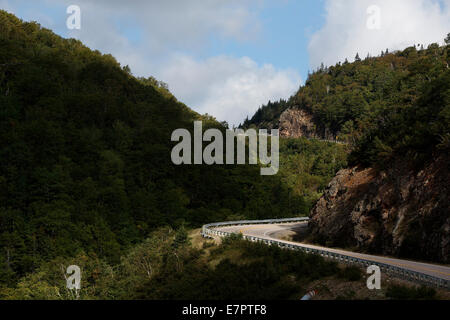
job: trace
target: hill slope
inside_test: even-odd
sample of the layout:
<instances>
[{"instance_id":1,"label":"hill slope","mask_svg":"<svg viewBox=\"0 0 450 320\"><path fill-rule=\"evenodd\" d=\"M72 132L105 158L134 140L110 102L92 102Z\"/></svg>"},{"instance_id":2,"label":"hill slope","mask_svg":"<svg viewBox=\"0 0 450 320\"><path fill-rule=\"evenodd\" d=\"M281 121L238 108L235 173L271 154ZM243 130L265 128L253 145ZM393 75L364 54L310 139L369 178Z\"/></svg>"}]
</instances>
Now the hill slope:
<instances>
[{"instance_id":1,"label":"hill slope","mask_svg":"<svg viewBox=\"0 0 450 320\"><path fill-rule=\"evenodd\" d=\"M283 135L293 137L302 136L326 139L337 139L351 143L355 147L352 159L354 163L372 164L383 161L392 156L404 154L408 150L418 156L426 158L440 144L448 144L448 135L450 118L448 108L449 100L447 92L449 80L449 46L440 47L435 43L426 49L418 50L414 46L400 52L384 53L380 57L368 58L351 63L338 64L327 68L323 67L310 75L304 86L288 101L272 102L260 108L253 118L244 122L243 127L260 126L279 127Z\"/></svg>"},{"instance_id":2,"label":"hill slope","mask_svg":"<svg viewBox=\"0 0 450 320\"><path fill-rule=\"evenodd\" d=\"M450 190L448 186L450 175L448 164L450 160L448 156L443 156L426 165L419 173L402 161L398 161L384 169L354 167L340 171L311 212L310 228L312 241L328 246L344 247L384 255L395 256L420 261L428 260L433 262L450 263Z\"/></svg>"},{"instance_id":3,"label":"hill slope","mask_svg":"<svg viewBox=\"0 0 450 320\"><path fill-rule=\"evenodd\" d=\"M350 167L339 172L325 191L324 195L312 209L310 226L311 234L310 240L329 246L348 247L373 253L393 255L420 260L428 260L448 263L450 258L450 196L447 184L450 179L448 153L450 149L450 45L442 46L433 43L426 49L408 48L401 52L385 53L378 57L321 68L312 74L296 94L287 101L271 102L259 110L253 118L244 122L244 127L270 126L279 128L282 136L324 139L336 139L347 142L351 151L349 158Z\"/></svg>"},{"instance_id":4,"label":"hill slope","mask_svg":"<svg viewBox=\"0 0 450 320\"><path fill-rule=\"evenodd\" d=\"M26 273L37 269L42 262L61 256L73 256L82 251L94 254L116 264L125 249L139 242L157 227L167 225L178 227L183 224L198 226L203 223L231 219L238 217L253 218L291 216L302 213L290 208L302 207L301 197L293 196L277 177L261 177L258 166L174 166L170 160L172 131L178 128L192 129L194 119L204 120L204 128L212 127L224 128L213 119L200 116L178 101L162 86L152 78L136 79L111 56L90 50L77 40L63 39L35 23L23 22L10 14L0 10L0 283L12 283Z\"/></svg>"}]
</instances>

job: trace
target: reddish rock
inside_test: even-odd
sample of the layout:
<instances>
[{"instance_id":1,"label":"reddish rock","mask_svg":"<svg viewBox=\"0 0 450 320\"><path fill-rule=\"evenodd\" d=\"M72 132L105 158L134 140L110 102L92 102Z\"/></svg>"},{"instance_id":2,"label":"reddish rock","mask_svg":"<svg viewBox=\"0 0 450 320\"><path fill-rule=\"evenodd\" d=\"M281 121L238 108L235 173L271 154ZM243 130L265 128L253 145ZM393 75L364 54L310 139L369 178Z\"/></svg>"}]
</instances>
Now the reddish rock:
<instances>
[{"instance_id":1,"label":"reddish rock","mask_svg":"<svg viewBox=\"0 0 450 320\"><path fill-rule=\"evenodd\" d=\"M323 197L317 203L311 213L310 227L312 240L324 245L351 248L366 252L439 262L450 263L450 218L449 157L440 157L418 172L406 166L404 162L399 161L382 171L371 168L354 168L341 170L331 182Z\"/></svg>"}]
</instances>

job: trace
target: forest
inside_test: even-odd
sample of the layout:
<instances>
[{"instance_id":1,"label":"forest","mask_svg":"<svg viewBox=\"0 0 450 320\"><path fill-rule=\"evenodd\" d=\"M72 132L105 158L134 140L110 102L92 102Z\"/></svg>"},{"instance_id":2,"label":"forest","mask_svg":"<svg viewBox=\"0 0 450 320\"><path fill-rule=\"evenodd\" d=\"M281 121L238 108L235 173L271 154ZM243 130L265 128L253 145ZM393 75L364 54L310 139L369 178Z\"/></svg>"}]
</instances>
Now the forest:
<instances>
[{"instance_id":1,"label":"forest","mask_svg":"<svg viewBox=\"0 0 450 320\"><path fill-rule=\"evenodd\" d=\"M381 165L387 161L404 156L415 159L419 164L449 150L450 130L450 33L445 40L445 45L432 44L425 48L420 44L409 47L404 50L392 52L384 51L377 57L368 57L361 59L358 54L352 64L347 61L328 67L323 65L311 74L296 94L286 101L270 102L259 109L252 118L245 121L243 127L262 127L266 126L277 127L281 113L290 108L304 109L313 115L319 135L329 131L339 140L352 144L352 152L349 158L350 164Z\"/></svg>"},{"instance_id":2,"label":"forest","mask_svg":"<svg viewBox=\"0 0 450 320\"><path fill-rule=\"evenodd\" d=\"M121 66L111 55L91 50L76 39L64 39L34 22L25 22L4 11L0 11L0 299L227 299L238 295L243 298L280 299L296 298L312 281L329 277L346 278L346 271L321 258L250 244L237 239L227 239L221 247L206 242L201 248L191 243L193 230L206 223L230 220L306 216L336 172L353 160L370 162L412 146L420 155L431 148L446 151L449 147L449 79L447 47L431 46L423 51L410 48L405 51L322 69L312 74L303 88L288 101L281 101L262 108L256 119L246 120L248 125L263 121L270 124L287 106L300 106L314 113L319 124L354 140L355 149L349 156L347 146L303 139L287 139L280 142L280 173L275 176L261 176L259 165L175 166L171 161L171 133L177 128L192 130L194 121L203 121L203 127L225 130L228 126L207 115L200 115L175 98L167 85L150 76L143 78L133 76L128 66ZM78 264L83 270L84 288L78 296L66 290L63 269L70 264ZM240 274L248 274L248 281L241 288ZM259 296L249 296L249 292L257 292ZM396 130L396 120L403 124Z\"/></svg>"},{"instance_id":3,"label":"forest","mask_svg":"<svg viewBox=\"0 0 450 320\"><path fill-rule=\"evenodd\" d=\"M172 146L171 133L178 128L193 129L193 120L202 120L205 128L214 127L224 130L224 126L211 117L199 115L177 100L165 86L151 77L147 79L135 78L126 66L122 67L112 56L93 51L75 39L64 39L32 22L24 22L2 10L0 18L0 285L15 285L21 277L38 269L40 265L58 257L72 257L81 252L92 253L112 264L118 263L125 251L146 239L151 232L162 226L194 228L206 223L245 217L250 219L294 216L308 213L300 210L304 201L283 184L279 177L261 177L259 167L247 165L223 166L174 166L170 158Z\"/></svg>"},{"instance_id":4,"label":"forest","mask_svg":"<svg viewBox=\"0 0 450 320\"><path fill-rule=\"evenodd\" d=\"M189 229L199 227L204 223L230 220L289 217L307 214L317 195L316 191L338 168L324 153L318 156L313 153L321 147L303 142L312 151L294 160L304 162L305 168L315 168L304 181L289 178L287 166L282 176L262 177L258 166L243 165L203 166L174 166L171 161L171 133L178 128L192 129L194 120L203 120L204 130L213 127L225 130L224 125L213 118L195 113L171 94L166 85L150 76L146 79L133 77L127 66L122 67L112 56L93 51L75 39L64 39L34 23L24 22L2 10L0 17L0 287L13 288L38 275L52 261L65 261L76 256L87 263L119 266L130 252L138 249L158 228ZM291 150L280 161L285 161L301 150L291 142L281 149Z\"/></svg>"}]
</instances>

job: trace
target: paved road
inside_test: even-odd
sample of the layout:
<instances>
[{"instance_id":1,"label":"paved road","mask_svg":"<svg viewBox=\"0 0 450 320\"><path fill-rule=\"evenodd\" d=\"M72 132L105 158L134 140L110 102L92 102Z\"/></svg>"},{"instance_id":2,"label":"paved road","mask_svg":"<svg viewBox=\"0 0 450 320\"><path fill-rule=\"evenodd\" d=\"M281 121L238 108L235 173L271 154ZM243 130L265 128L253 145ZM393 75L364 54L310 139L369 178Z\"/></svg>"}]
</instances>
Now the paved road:
<instances>
[{"instance_id":1,"label":"paved road","mask_svg":"<svg viewBox=\"0 0 450 320\"><path fill-rule=\"evenodd\" d=\"M337 249L333 249L312 245L302 243L303 246L315 249L326 250L330 252L342 254L357 258L375 261L403 268L448 280L450 280L450 267L406 260L358 253ZM248 236L253 236L269 240L277 240L289 244L295 244L295 242L287 241L277 238L288 231L296 230L307 227L307 222L301 222L303 223L281 224L255 225L235 226L217 228L217 230L234 233L241 233Z\"/></svg>"}]
</instances>

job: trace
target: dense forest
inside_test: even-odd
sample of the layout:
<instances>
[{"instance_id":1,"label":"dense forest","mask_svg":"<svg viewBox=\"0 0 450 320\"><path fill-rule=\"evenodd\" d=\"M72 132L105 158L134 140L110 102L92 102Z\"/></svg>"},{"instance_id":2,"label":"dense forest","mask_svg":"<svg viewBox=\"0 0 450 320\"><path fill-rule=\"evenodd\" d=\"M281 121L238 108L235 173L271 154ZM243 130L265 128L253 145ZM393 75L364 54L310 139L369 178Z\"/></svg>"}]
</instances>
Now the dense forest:
<instances>
[{"instance_id":1,"label":"dense forest","mask_svg":"<svg viewBox=\"0 0 450 320\"><path fill-rule=\"evenodd\" d=\"M192 131L194 120L203 120L203 128L226 129L226 125L207 115L199 115L174 97L166 84L152 78L135 78L127 66L122 66L110 55L91 50L75 39L64 39L34 22L24 22L9 13L0 10L0 299L151 299L228 298L297 299L311 281L331 277L353 281L361 278L356 270L342 270L335 264L317 257L270 248L229 238L220 247L211 243L192 244L192 230L205 223L230 220L291 217L306 215L337 171L348 164L348 146L304 139L285 139L280 143L280 170L277 176L260 176L260 167L251 165L175 166L170 160L172 131L181 127ZM311 75L303 88L287 101L271 102L260 109L253 119L246 119L244 127L276 128L279 115L289 107L304 108L314 114L319 128L328 128L354 145L349 161L372 162L413 146L419 156L429 151L440 152L449 148L449 90L448 47L433 45L425 50L410 48L404 51L321 69ZM64 267L77 263L83 270L83 289L79 296L65 289ZM247 275L248 282L242 283L242 274Z\"/></svg>"},{"instance_id":2,"label":"dense forest","mask_svg":"<svg viewBox=\"0 0 450 320\"><path fill-rule=\"evenodd\" d=\"M241 218L264 218L294 216L307 213L302 199L284 185L279 177L261 177L258 166L174 166L171 161L171 132L178 128L192 129L194 120L203 120L205 128L214 127L226 129L212 118L198 115L176 99L164 85L153 78L137 79L111 56L90 50L77 40L62 38L34 23L24 22L1 10L0 20L0 285L14 285L19 278L38 269L42 263L58 257L74 256L80 252L92 253L111 263L118 263L124 251L141 242L153 231L162 226L179 227L199 227L202 223Z\"/></svg>"},{"instance_id":3,"label":"dense forest","mask_svg":"<svg viewBox=\"0 0 450 320\"><path fill-rule=\"evenodd\" d=\"M339 170L345 168L348 162L348 151L347 147L343 145L315 140L309 140L305 138L280 139L280 169L278 174L282 181L295 195L303 200L303 208L298 208L300 212L309 212L316 202L322 195L331 180Z\"/></svg>"},{"instance_id":4,"label":"dense forest","mask_svg":"<svg viewBox=\"0 0 450 320\"><path fill-rule=\"evenodd\" d=\"M346 61L330 67L322 66L310 75L298 92L287 101L272 102L260 108L252 118L245 121L243 127L263 127L268 125L276 127L281 113L289 108L298 108L306 110L313 115L315 123L319 132L331 132L339 139L350 143L355 147L349 161L356 164L369 164L381 163L398 155L406 155L424 161L436 152L448 152L450 137L450 33L445 40L446 45L432 44L425 49L423 45L413 46L401 51L390 53L386 50L378 57L368 57L363 60L358 55L353 63Z\"/></svg>"},{"instance_id":5,"label":"dense forest","mask_svg":"<svg viewBox=\"0 0 450 320\"><path fill-rule=\"evenodd\" d=\"M251 119L246 118L240 127L246 128L254 128L267 129L278 128L278 120L283 112L290 107L292 102L291 99L288 101L282 99L274 102L270 101L265 105L261 106L256 112Z\"/></svg>"}]
</instances>

